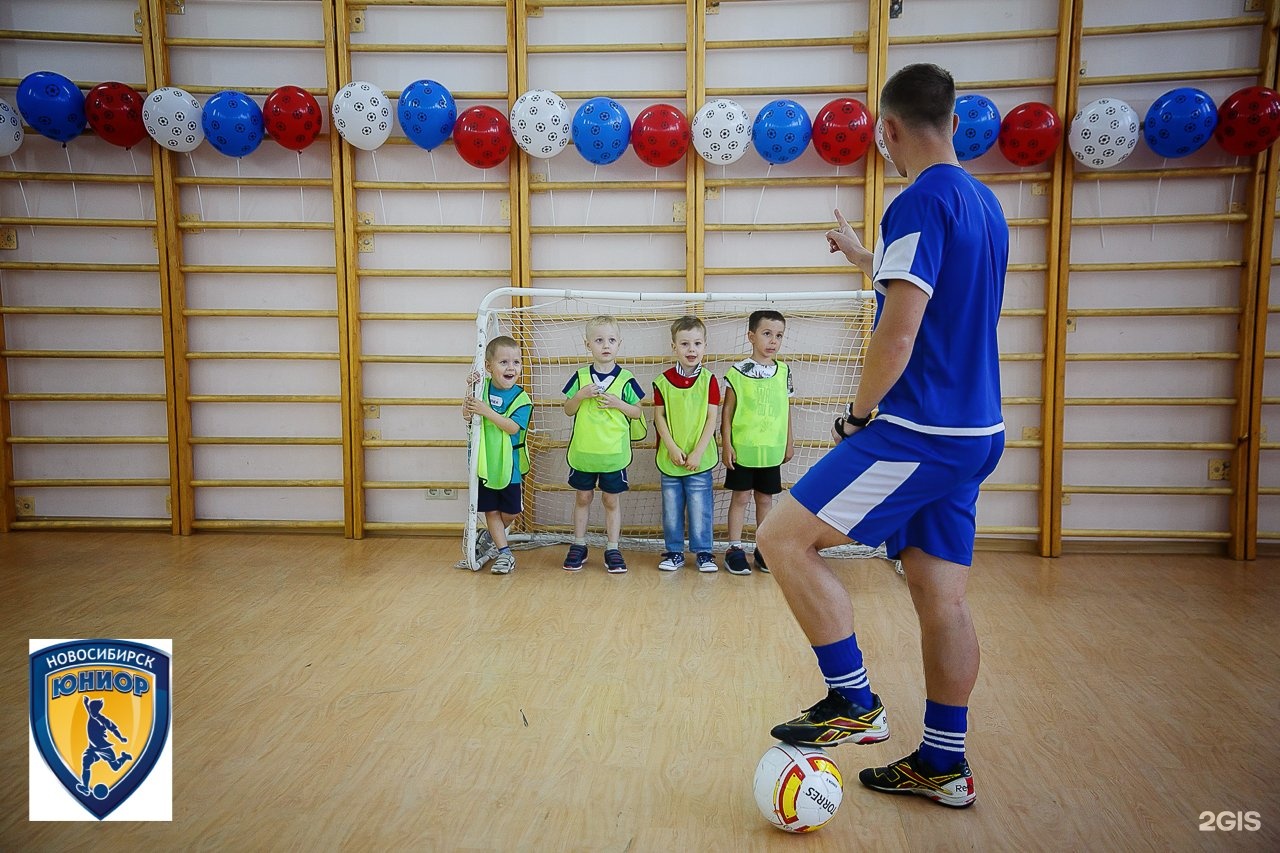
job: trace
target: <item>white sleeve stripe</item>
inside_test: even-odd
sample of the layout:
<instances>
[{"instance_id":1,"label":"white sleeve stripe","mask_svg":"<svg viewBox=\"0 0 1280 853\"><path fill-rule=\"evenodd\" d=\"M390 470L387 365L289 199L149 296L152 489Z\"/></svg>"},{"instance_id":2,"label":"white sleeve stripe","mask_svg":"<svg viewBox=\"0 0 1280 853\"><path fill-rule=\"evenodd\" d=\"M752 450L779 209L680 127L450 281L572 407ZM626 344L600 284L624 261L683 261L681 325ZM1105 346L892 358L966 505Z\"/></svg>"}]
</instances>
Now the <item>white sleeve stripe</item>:
<instances>
[{"instance_id":1,"label":"white sleeve stripe","mask_svg":"<svg viewBox=\"0 0 1280 853\"><path fill-rule=\"evenodd\" d=\"M879 283L899 279L908 281L919 287L927 294L933 296L933 282L928 282L911 272L918 249L921 232L913 232L900 237L884 248L873 277L878 291L885 292Z\"/></svg>"}]
</instances>

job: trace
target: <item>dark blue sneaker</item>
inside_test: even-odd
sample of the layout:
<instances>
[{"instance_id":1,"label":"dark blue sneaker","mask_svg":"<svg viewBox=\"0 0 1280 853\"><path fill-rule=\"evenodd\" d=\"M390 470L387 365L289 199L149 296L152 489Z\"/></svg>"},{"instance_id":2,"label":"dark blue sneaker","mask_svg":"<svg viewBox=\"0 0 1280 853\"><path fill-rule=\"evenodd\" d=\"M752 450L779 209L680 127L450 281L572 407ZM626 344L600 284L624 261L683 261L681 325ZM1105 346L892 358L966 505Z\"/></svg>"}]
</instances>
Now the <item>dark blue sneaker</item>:
<instances>
[{"instance_id":1,"label":"dark blue sneaker","mask_svg":"<svg viewBox=\"0 0 1280 853\"><path fill-rule=\"evenodd\" d=\"M767 566L763 555L757 546L756 550L754 552L754 563L756 568L760 571L766 573L770 573L769 569Z\"/></svg>"},{"instance_id":2,"label":"dark blue sneaker","mask_svg":"<svg viewBox=\"0 0 1280 853\"><path fill-rule=\"evenodd\" d=\"M604 551L603 558L608 573L613 574L627 573L627 566L624 558L619 549L608 549Z\"/></svg>"},{"instance_id":3,"label":"dark blue sneaker","mask_svg":"<svg viewBox=\"0 0 1280 853\"><path fill-rule=\"evenodd\" d=\"M584 545L572 544L568 551L563 564L563 568L568 571L578 571L583 568L588 554L588 548Z\"/></svg>"},{"instance_id":4,"label":"dark blue sneaker","mask_svg":"<svg viewBox=\"0 0 1280 853\"><path fill-rule=\"evenodd\" d=\"M734 575L749 575L751 571L745 551L740 547L730 547L726 552L724 560L727 571Z\"/></svg>"}]
</instances>

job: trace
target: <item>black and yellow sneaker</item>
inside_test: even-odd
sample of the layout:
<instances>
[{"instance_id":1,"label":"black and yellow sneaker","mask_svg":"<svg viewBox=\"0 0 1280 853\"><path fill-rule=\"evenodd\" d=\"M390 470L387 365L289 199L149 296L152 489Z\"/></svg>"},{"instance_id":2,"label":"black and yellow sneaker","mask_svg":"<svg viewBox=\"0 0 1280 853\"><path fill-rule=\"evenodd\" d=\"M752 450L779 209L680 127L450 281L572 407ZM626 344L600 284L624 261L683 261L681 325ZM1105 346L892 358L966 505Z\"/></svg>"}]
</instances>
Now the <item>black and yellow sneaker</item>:
<instances>
[{"instance_id":1,"label":"black and yellow sneaker","mask_svg":"<svg viewBox=\"0 0 1280 853\"><path fill-rule=\"evenodd\" d=\"M776 739L795 746L827 747L849 742L868 744L887 740L890 734L885 710L878 696L873 694L874 707L870 709L863 708L848 700L833 688L826 697L796 718L773 728L770 733Z\"/></svg>"},{"instance_id":2,"label":"black and yellow sneaker","mask_svg":"<svg viewBox=\"0 0 1280 853\"><path fill-rule=\"evenodd\" d=\"M964 759L950 772L936 773L931 769L920 766L918 751L887 766L864 769L859 774L859 781L865 786L877 791L895 794L918 794L950 808L966 808L974 803L976 796L971 770Z\"/></svg>"}]
</instances>

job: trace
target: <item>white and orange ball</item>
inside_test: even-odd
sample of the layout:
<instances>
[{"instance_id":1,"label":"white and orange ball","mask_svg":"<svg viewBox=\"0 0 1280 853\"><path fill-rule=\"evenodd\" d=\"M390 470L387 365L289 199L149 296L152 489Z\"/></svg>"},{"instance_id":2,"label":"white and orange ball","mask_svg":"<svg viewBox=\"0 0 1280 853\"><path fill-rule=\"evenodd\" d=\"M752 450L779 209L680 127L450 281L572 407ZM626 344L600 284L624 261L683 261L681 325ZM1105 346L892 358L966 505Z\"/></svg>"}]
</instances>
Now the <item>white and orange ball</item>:
<instances>
[{"instance_id":1,"label":"white and orange ball","mask_svg":"<svg viewBox=\"0 0 1280 853\"><path fill-rule=\"evenodd\" d=\"M763 816L779 829L794 833L810 832L823 826L833 818L842 800L843 782L839 769L824 750L776 743L761 758L754 777L754 793L756 802Z\"/></svg>"}]
</instances>

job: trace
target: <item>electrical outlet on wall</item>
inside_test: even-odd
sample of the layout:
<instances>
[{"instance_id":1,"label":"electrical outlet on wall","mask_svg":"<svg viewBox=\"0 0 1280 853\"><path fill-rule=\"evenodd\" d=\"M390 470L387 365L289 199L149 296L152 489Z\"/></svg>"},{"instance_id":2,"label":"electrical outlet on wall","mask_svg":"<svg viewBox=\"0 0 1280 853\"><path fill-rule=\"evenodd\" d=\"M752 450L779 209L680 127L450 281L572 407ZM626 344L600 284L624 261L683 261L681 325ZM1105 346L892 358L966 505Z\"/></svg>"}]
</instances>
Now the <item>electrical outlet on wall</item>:
<instances>
[{"instance_id":1,"label":"electrical outlet on wall","mask_svg":"<svg viewBox=\"0 0 1280 853\"><path fill-rule=\"evenodd\" d=\"M457 498L457 489L451 488L429 488L425 490L425 500L453 500Z\"/></svg>"}]
</instances>

